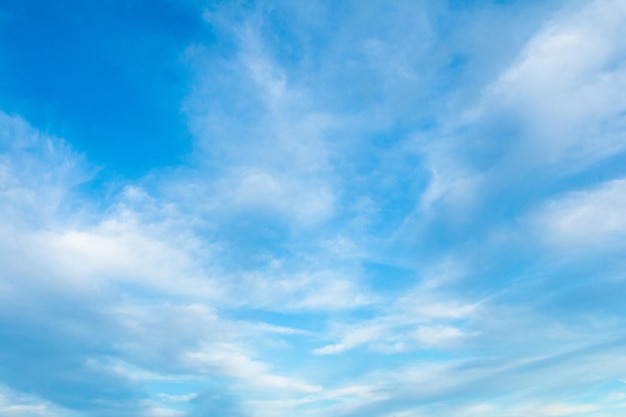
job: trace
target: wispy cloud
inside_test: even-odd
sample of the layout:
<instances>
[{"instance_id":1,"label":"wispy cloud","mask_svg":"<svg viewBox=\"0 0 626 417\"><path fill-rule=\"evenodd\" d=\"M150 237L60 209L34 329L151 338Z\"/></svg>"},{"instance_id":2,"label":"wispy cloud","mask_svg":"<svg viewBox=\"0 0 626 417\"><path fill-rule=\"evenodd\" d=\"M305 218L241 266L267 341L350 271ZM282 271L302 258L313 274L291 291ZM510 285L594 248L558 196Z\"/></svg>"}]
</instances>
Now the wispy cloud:
<instances>
[{"instance_id":1,"label":"wispy cloud","mask_svg":"<svg viewBox=\"0 0 626 417\"><path fill-rule=\"evenodd\" d=\"M124 177L94 166L98 155L80 154L81 146L47 132L45 125L0 112L0 405L0 413L10 416L199 416L268 417L289 415L320 416L617 416L624 408L623 266L626 198L624 163L625 9L620 1L600 0L587 3L432 4L420 2L277 5L264 1L193 9L207 33L179 51L191 77L181 113L193 138L192 150L178 166L155 168L140 178Z\"/></svg>"},{"instance_id":2,"label":"wispy cloud","mask_svg":"<svg viewBox=\"0 0 626 417\"><path fill-rule=\"evenodd\" d=\"M574 191L559 196L538 209L533 218L533 226L537 228L537 233L550 245L557 247L584 247L588 251L602 251L614 245L622 246L626 226L626 219L623 215L626 204L626 181L622 179L616 179L606 183L600 184L591 189Z\"/></svg>"}]
</instances>

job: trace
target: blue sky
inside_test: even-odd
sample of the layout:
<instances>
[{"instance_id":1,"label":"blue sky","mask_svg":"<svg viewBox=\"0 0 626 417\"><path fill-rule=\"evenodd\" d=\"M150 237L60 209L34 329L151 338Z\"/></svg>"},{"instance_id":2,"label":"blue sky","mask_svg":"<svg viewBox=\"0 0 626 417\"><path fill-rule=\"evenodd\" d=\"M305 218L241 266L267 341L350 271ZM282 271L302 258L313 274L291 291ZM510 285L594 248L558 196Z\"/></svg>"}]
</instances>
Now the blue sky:
<instances>
[{"instance_id":1,"label":"blue sky","mask_svg":"<svg viewBox=\"0 0 626 417\"><path fill-rule=\"evenodd\" d=\"M0 3L0 415L14 417L286 417L415 417L622 416L626 407L626 275L626 3L619 0L565 1L320 1L310 2L158 0L55 1L5 0Z\"/></svg>"}]
</instances>

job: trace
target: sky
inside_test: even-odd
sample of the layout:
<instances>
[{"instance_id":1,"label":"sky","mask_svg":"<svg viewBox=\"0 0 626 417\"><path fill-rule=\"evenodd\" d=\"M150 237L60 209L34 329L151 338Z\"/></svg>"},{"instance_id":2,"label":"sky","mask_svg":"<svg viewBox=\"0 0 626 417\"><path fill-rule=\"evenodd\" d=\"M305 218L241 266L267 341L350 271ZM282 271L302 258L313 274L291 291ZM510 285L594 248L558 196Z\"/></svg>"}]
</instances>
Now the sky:
<instances>
[{"instance_id":1,"label":"sky","mask_svg":"<svg viewBox=\"0 0 626 417\"><path fill-rule=\"evenodd\" d=\"M0 0L0 415L10 417L559 417L618 417L626 412L626 4L624 0L369 0L365 1L175 0Z\"/></svg>"}]
</instances>

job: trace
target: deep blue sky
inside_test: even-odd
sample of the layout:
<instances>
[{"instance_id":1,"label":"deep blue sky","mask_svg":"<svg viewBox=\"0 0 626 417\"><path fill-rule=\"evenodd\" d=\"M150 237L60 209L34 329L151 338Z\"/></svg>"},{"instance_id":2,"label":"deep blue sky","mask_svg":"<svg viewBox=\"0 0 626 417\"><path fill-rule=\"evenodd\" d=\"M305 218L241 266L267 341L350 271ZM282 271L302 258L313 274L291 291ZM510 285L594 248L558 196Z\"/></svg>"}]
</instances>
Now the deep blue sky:
<instances>
[{"instance_id":1,"label":"deep blue sky","mask_svg":"<svg viewBox=\"0 0 626 417\"><path fill-rule=\"evenodd\" d=\"M139 176L156 167L178 164L191 147L191 138L186 127L185 117L181 113L181 101L190 91L189 70L184 61L184 51L191 43L200 42L210 45L217 40L202 19L202 9L197 2L153 1L114 1L88 2L87 1L3 1L0 26L2 77L0 104L5 112L20 114L40 129L68 139L80 151L91 155L95 163L124 175Z\"/></svg>"},{"instance_id":2,"label":"deep blue sky","mask_svg":"<svg viewBox=\"0 0 626 417\"><path fill-rule=\"evenodd\" d=\"M100 1L0 1L0 415L14 417L416 417L621 416L626 405L625 263L626 216L626 4L619 0L567 1L219 1L112 0Z\"/></svg>"}]
</instances>

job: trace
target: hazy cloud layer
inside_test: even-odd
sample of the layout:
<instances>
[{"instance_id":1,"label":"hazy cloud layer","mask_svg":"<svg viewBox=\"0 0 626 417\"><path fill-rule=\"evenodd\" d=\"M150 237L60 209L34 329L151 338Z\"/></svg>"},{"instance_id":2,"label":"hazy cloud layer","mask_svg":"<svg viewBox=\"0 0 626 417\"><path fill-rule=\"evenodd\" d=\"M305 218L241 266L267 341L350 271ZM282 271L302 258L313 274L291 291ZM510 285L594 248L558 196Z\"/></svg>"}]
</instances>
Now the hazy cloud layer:
<instances>
[{"instance_id":1,"label":"hazy cloud layer","mask_svg":"<svg viewBox=\"0 0 626 417\"><path fill-rule=\"evenodd\" d=\"M560 416L609 417L621 415L626 405L626 360L624 250L626 243L626 98L626 8L621 0L586 2L377 2L316 2L305 4L181 2L180 10L157 0L151 10L111 7L74 9L77 22L101 12L103 21L84 37L110 70L87 63L64 66L70 74L112 87L120 100L92 120L68 104L108 97L99 86L77 89L53 68L32 96L15 75L29 55L4 45L0 75L11 74L14 88L1 96L0 137L0 414L10 416L282 417L292 415L382 417ZM130 109L130 97L138 101L169 100L167 106L145 106L148 116L129 120L128 132L154 134L154 153L144 152L148 138L128 139L124 157L102 152L102 134L74 126L104 126ZM134 91L106 77L139 80L134 52L161 69ZM0 10L13 28L40 20L34 8L10 4ZM145 123L174 106L179 112L156 123L167 141ZM133 21L151 28L140 42L131 28ZM60 35L55 41L70 56L76 46ZM165 43L162 56L146 46L151 38ZM53 89L41 85L65 81L68 97ZM130 32L113 36L108 24ZM128 50L110 54L126 38ZM161 152L180 155L174 159L153 157ZM163 79L174 76L177 93ZM133 158L147 167L138 175ZM44 117L35 107L52 109ZM193 21L193 30L180 26Z\"/></svg>"}]
</instances>

